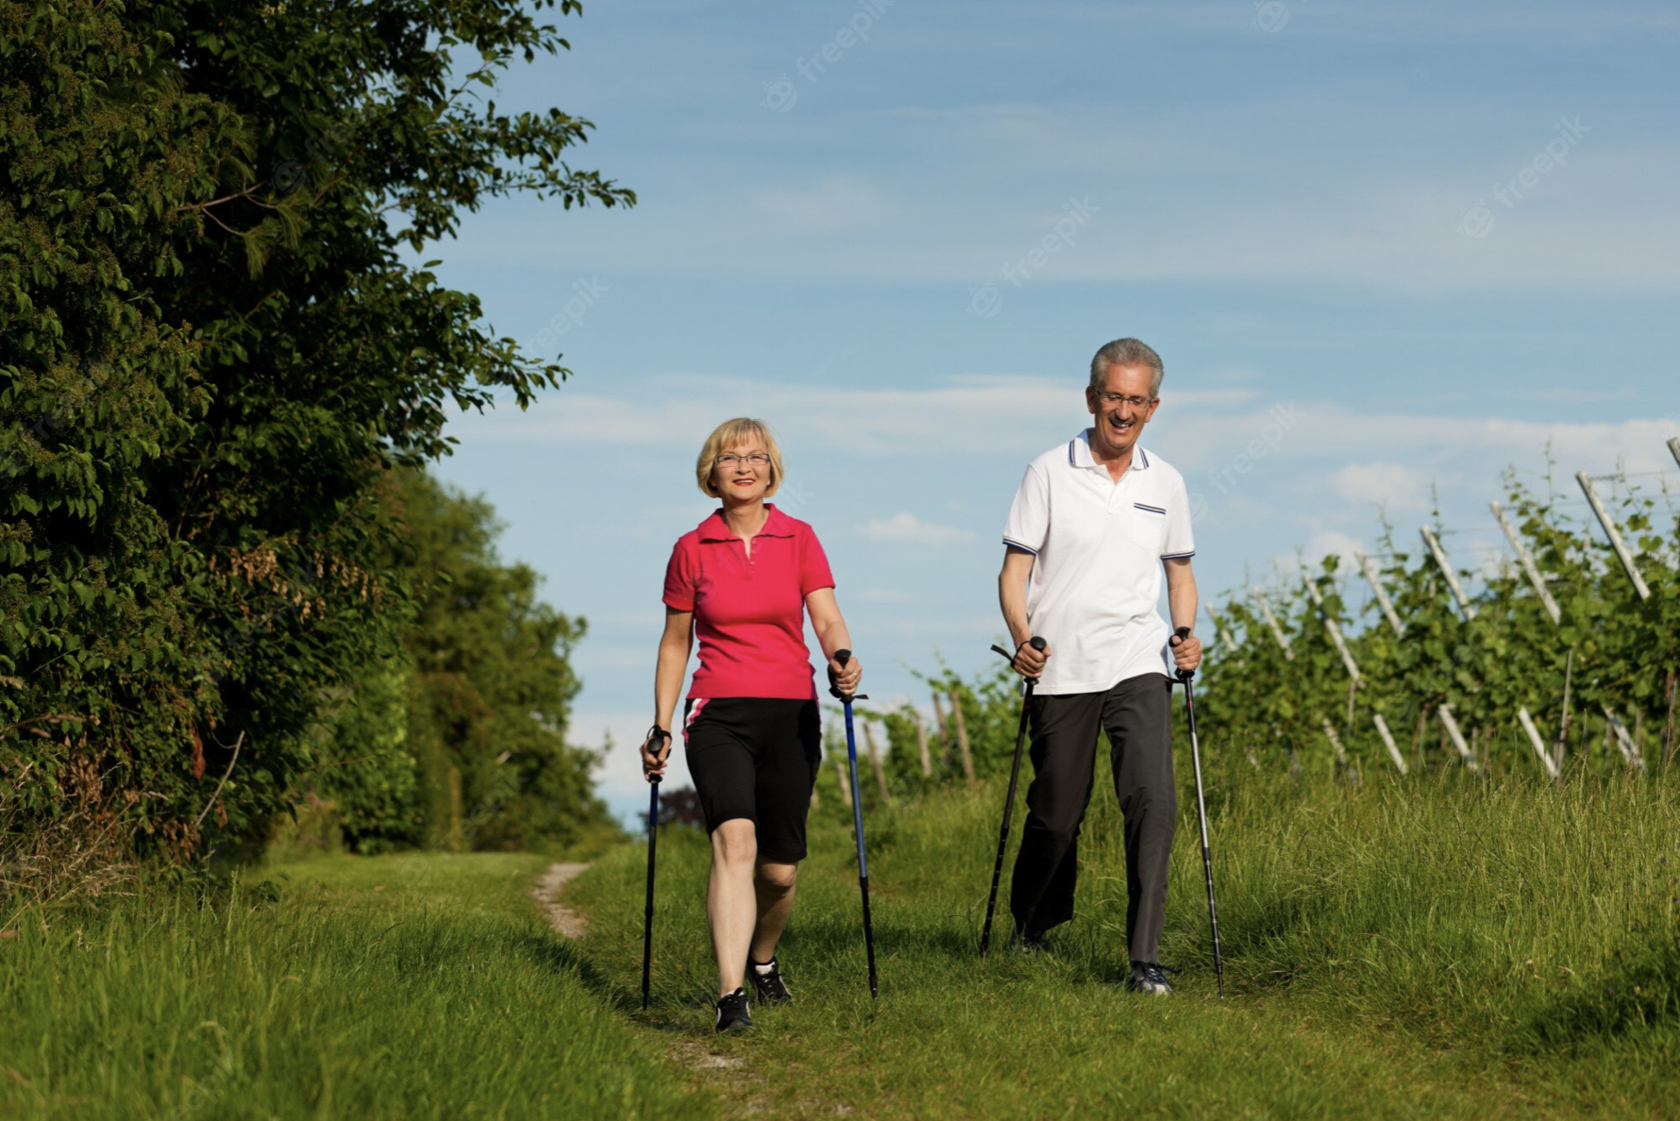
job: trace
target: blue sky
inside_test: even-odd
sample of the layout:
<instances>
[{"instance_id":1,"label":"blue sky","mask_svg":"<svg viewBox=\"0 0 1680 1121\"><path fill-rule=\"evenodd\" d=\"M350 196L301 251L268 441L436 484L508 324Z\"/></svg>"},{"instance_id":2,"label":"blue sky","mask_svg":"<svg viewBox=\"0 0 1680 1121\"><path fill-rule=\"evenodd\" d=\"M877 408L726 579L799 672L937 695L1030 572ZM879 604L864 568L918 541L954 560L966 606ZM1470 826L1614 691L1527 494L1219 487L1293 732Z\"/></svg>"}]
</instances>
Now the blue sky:
<instances>
[{"instance_id":1,"label":"blue sky","mask_svg":"<svg viewBox=\"0 0 1680 1121\"><path fill-rule=\"evenodd\" d=\"M661 577L671 544L710 508L691 481L699 441L720 420L747 413L770 421L787 453L783 508L812 523L828 548L871 695L926 700L910 671L942 659L966 673L994 658L999 530L1026 460L1083 428L1082 386L1092 351L1116 336L1140 336L1164 356L1163 404L1143 443L1185 473L1197 512L1197 573L1205 600L1292 569L1296 558L1373 546L1383 509L1410 543L1437 493L1454 558L1487 564L1501 547L1487 507L1508 464L1540 480L1549 445L1565 485L1575 470L1679 473L1662 441L1680 433L1680 218L1672 185L1680 179L1680 12L1670 4L1195 2L1124 4L863 2L683 4L594 1L564 27L573 51L512 72L497 105L565 109L598 125L573 164L600 169L640 194L635 209L572 211L526 199L489 206L435 251L445 282L478 293L495 328L565 362L577 376L523 415L513 407L453 421L459 448L438 474L492 501L507 524L502 550L545 574L548 600L588 620L573 738L620 742L599 779L621 814L642 800L628 746L649 724Z\"/></svg>"}]
</instances>

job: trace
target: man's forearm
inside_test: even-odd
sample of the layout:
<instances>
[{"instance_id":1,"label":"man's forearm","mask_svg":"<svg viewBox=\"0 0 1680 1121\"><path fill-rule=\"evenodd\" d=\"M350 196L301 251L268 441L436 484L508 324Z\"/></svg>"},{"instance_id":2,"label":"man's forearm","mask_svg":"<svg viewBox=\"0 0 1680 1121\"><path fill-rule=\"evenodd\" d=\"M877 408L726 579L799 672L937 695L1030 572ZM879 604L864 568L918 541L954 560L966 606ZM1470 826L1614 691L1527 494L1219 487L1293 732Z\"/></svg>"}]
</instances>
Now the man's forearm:
<instances>
[{"instance_id":1,"label":"man's forearm","mask_svg":"<svg viewBox=\"0 0 1680 1121\"><path fill-rule=\"evenodd\" d=\"M1018 647L1032 637L1026 609L1026 596L1025 581L1006 569L999 576L999 600L1004 620L1014 644Z\"/></svg>"},{"instance_id":2,"label":"man's forearm","mask_svg":"<svg viewBox=\"0 0 1680 1121\"><path fill-rule=\"evenodd\" d=\"M1173 628L1193 628L1199 607L1197 591L1194 579L1187 576L1169 588L1169 607Z\"/></svg>"}]
</instances>

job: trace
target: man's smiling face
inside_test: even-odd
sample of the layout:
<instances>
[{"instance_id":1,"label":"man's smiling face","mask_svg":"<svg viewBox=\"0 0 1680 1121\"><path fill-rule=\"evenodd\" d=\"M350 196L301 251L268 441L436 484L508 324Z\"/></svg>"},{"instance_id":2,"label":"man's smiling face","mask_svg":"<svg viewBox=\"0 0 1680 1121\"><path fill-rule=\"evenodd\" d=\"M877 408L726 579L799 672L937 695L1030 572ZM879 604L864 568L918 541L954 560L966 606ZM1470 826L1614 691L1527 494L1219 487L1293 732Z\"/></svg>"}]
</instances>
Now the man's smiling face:
<instances>
[{"instance_id":1,"label":"man's smiling face","mask_svg":"<svg viewBox=\"0 0 1680 1121\"><path fill-rule=\"evenodd\" d=\"M1087 408L1094 418L1093 444L1096 452L1105 458L1128 453L1136 443L1144 427L1152 417L1159 403L1152 393L1153 372L1148 366L1111 364L1106 368L1103 389L1086 388Z\"/></svg>"}]
</instances>

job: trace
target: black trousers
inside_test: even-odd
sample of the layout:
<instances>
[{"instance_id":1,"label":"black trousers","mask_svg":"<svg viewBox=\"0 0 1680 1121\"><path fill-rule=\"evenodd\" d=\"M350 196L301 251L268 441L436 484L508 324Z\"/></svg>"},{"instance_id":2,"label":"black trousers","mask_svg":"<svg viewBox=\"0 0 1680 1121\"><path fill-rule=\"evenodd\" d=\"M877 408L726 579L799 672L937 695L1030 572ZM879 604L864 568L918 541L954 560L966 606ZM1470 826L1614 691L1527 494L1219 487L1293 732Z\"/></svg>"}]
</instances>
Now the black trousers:
<instances>
[{"instance_id":1,"label":"black trousers","mask_svg":"<svg viewBox=\"0 0 1680 1121\"><path fill-rule=\"evenodd\" d=\"M1150 674L1124 680L1106 692L1032 697L1030 757L1035 773L1027 795L1028 815L1012 878L1011 909L1019 928L1030 935L1042 932L1073 918L1080 826L1092 794L1098 729L1108 732L1114 788L1123 814L1128 897L1127 934L1131 961L1156 962L1164 921L1168 864L1177 815L1171 744L1171 680L1163 675Z\"/></svg>"}]
</instances>

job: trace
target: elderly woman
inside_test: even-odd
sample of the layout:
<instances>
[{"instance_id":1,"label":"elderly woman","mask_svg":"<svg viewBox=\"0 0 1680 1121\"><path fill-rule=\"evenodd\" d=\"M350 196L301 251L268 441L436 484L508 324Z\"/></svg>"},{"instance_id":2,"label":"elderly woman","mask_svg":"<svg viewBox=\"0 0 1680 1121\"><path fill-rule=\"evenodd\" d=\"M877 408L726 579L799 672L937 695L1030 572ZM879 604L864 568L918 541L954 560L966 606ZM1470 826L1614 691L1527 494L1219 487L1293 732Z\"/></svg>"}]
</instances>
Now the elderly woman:
<instances>
[{"instance_id":1,"label":"elderly woman","mask_svg":"<svg viewBox=\"0 0 1680 1121\"><path fill-rule=\"evenodd\" d=\"M700 490L723 505L676 542L664 580L666 624L659 648L655 684L656 720L641 748L645 776L662 776L670 749L670 726L694 636L699 638L699 663L686 700L683 729L687 762L711 837L712 861L706 906L720 980L715 1027L719 1033L747 1028L752 1024L744 980L749 978L760 1000L776 1004L792 999L774 953L791 912L799 862L806 854L806 817L820 757L820 728L814 673L803 635L806 611L823 650L831 684L847 696L857 691L862 665L853 658L842 668L832 654L851 645L824 552L811 527L766 503L784 478L780 449L763 421L738 417L719 426L704 443L695 468Z\"/></svg>"}]
</instances>

